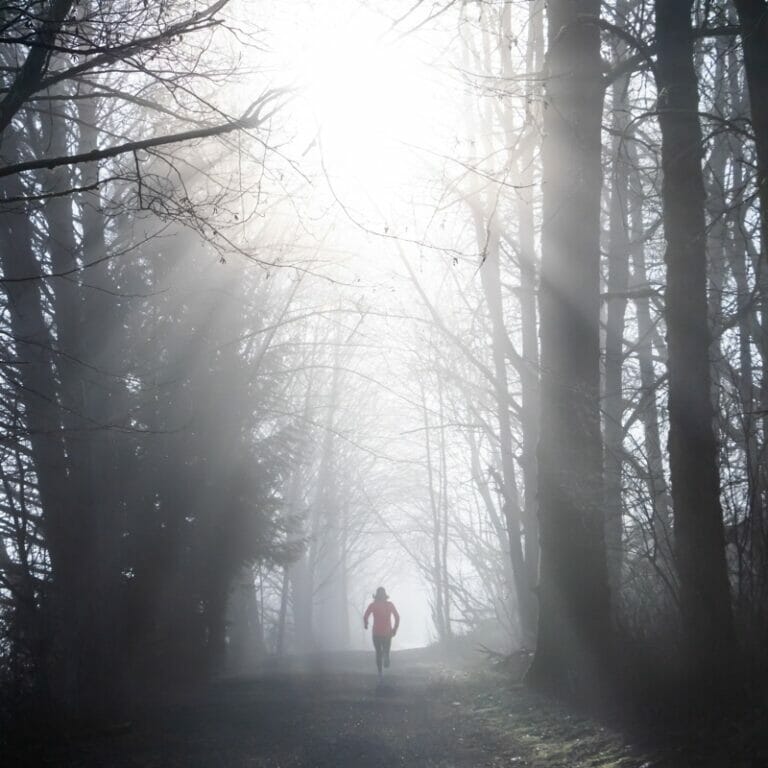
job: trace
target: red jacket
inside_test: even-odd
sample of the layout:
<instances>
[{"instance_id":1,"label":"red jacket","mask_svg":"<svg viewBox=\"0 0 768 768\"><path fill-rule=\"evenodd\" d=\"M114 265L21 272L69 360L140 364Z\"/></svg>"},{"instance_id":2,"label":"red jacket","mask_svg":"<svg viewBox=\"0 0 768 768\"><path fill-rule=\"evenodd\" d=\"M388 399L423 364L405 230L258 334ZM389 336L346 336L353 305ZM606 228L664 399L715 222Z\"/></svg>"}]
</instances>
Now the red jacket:
<instances>
[{"instance_id":1,"label":"red jacket","mask_svg":"<svg viewBox=\"0 0 768 768\"><path fill-rule=\"evenodd\" d=\"M373 626L372 635L378 637L390 637L394 635L399 627L400 617L394 605L389 600L374 600L368 607L364 615L364 625L367 630L369 617L373 614ZM391 625L391 617L394 617L394 627Z\"/></svg>"}]
</instances>

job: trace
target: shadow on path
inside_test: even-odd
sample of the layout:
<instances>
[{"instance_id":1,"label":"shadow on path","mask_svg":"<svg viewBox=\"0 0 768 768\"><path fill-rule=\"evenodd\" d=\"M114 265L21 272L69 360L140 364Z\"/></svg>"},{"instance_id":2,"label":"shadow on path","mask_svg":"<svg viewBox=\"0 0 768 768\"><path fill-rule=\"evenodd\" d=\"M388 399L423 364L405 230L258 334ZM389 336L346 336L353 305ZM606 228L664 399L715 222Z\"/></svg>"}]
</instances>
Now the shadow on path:
<instances>
[{"instance_id":1,"label":"shadow on path","mask_svg":"<svg viewBox=\"0 0 768 768\"><path fill-rule=\"evenodd\" d=\"M403 651L393 655L393 667L382 684L378 684L371 653L349 653L288 660L241 677L220 679L205 693L174 707L158 708L147 717L135 722L128 732L108 737L94 738L57 750L34 748L15 765L144 768L180 766L187 768L262 768L392 768L399 765L456 767L510 765L496 761L500 746L467 717L453 697L445 670L418 652Z\"/></svg>"}]
</instances>

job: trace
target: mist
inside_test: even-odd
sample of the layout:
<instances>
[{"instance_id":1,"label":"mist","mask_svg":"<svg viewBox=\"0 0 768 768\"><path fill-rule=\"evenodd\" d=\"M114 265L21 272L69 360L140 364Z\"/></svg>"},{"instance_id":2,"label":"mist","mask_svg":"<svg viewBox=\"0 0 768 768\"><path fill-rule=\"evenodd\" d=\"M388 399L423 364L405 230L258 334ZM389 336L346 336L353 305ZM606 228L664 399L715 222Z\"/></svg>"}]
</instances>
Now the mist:
<instances>
[{"instance_id":1,"label":"mist","mask_svg":"<svg viewBox=\"0 0 768 768\"><path fill-rule=\"evenodd\" d=\"M642 766L684 759L761 761L768 662L766 243L768 236L766 0L668 3L517 0L373 3L368 0L105 2L42 0L2 8L0 120L0 426L0 744L25 764L76 765L391 765L577 764Z\"/></svg>"}]
</instances>

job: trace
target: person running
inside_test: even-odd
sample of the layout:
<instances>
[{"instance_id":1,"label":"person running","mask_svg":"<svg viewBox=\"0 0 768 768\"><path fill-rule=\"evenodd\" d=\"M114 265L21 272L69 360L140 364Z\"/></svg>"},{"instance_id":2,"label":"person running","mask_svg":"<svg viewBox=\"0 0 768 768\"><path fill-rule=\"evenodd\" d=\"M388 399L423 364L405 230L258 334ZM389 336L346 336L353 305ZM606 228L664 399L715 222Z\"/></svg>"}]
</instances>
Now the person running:
<instances>
[{"instance_id":1,"label":"person running","mask_svg":"<svg viewBox=\"0 0 768 768\"><path fill-rule=\"evenodd\" d=\"M393 603L389 599L385 589L380 585L373 596L373 600L366 610L363 618L364 628L368 629L369 617L373 616L372 638L376 654L376 663L380 680L383 674L383 667L388 668L390 664L390 648L392 638L396 635L400 621L400 617ZM391 624L394 617L394 626Z\"/></svg>"}]
</instances>

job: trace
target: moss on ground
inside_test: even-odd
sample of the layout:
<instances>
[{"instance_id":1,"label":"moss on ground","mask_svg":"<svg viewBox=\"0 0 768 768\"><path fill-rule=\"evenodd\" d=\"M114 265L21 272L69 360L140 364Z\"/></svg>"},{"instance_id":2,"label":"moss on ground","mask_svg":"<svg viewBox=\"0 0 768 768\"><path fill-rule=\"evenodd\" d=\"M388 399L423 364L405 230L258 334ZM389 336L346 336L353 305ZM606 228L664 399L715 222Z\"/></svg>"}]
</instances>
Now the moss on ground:
<instances>
[{"instance_id":1,"label":"moss on ground","mask_svg":"<svg viewBox=\"0 0 768 768\"><path fill-rule=\"evenodd\" d=\"M534 693L519 684L510 684L506 675L473 672L466 677L462 686L462 705L496 743L508 745L505 756L497 765L544 768L763 768L768 765L768 717L764 708L754 709L736 719L724 720L716 726L704 726L684 732L675 729L675 722L663 723L654 728L633 729L632 734L594 718L578 714L570 707Z\"/></svg>"},{"instance_id":2,"label":"moss on ground","mask_svg":"<svg viewBox=\"0 0 768 768\"><path fill-rule=\"evenodd\" d=\"M592 719L576 715L566 707L529 692L520 685L513 686L505 685L500 679L494 687L492 681L487 680L468 685L472 691L465 703L469 711L495 738L516 745L518 756L508 764L536 768L639 768L654 765L650 757L633 745L619 732L609 728Z\"/></svg>"}]
</instances>

